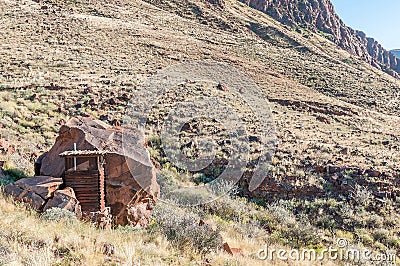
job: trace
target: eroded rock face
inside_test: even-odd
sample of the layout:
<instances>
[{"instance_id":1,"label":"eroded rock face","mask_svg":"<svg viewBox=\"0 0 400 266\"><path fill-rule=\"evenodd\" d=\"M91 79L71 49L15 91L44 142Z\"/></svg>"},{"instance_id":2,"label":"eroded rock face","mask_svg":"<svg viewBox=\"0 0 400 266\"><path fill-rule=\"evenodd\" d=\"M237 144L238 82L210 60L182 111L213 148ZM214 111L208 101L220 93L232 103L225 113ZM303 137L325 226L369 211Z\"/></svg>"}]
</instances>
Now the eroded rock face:
<instances>
[{"instance_id":1,"label":"eroded rock face","mask_svg":"<svg viewBox=\"0 0 400 266\"><path fill-rule=\"evenodd\" d=\"M399 77L400 71L400 59L391 53L385 50L377 41L372 38L368 38L365 33L353 29L345 25L345 24L335 12L333 4L328 0L306 0L302 1L294 0L239 0L252 7L269 15L282 23L290 26L305 27L315 32L320 31L324 32L330 35L330 40L345 50L352 54L360 57L373 66L385 71L395 77Z\"/></svg>"},{"instance_id":2,"label":"eroded rock face","mask_svg":"<svg viewBox=\"0 0 400 266\"><path fill-rule=\"evenodd\" d=\"M146 227L151 221L151 213L152 207L150 202L138 202L140 203L134 205L130 207L128 207L127 214L127 218L130 224L135 227Z\"/></svg>"},{"instance_id":3,"label":"eroded rock face","mask_svg":"<svg viewBox=\"0 0 400 266\"><path fill-rule=\"evenodd\" d=\"M5 188L5 192L9 195L10 195L16 199L18 199L18 198L24 191L25 190L17 186L10 184L8 184Z\"/></svg>"},{"instance_id":4,"label":"eroded rock face","mask_svg":"<svg viewBox=\"0 0 400 266\"><path fill-rule=\"evenodd\" d=\"M105 170L106 201L106 205L110 207L115 223L123 225L133 223L128 220L128 204L131 203L133 198L138 196L140 191L140 197L136 202L138 205L143 199L146 203L149 199L154 203L158 200L160 188L156 181L155 170L148 153L144 146L144 137L138 130L111 126L101 121L86 118L73 118L65 125L61 127L59 134L53 147L46 154L41 157L40 171L40 175L45 175L59 177L63 176L65 165L64 159L60 158L59 154L65 151L73 150L75 142L78 150L93 150L106 151L105 159L106 163L104 166ZM122 144L123 132L127 140L123 148ZM151 208L147 211L151 214Z\"/></svg>"},{"instance_id":5,"label":"eroded rock face","mask_svg":"<svg viewBox=\"0 0 400 266\"><path fill-rule=\"evenodd\" d=\"M79 217L83 216L82 215L81 208L79 202L76 198L75 194L72 188L68 187L66 189L60 190L55 191L54 196L54 197L49 200L44 207L43 210L44 211L55 207L70 211L74 213Z\"/></svg>"},{"instance_id":6,"label":"eroded rock face","mask_svg":"<svg viewBox=\"0 0 400 266\"><path fill-rule=\"evenodd\" d=\"M36 193L31 191L26 190L17 198L21 201L29 205L33 210L40 211L42 210L42 208L46 202L41 196Z\"/></svg>"},{"instance_id":7,"label":"eroded rock face","mask_svg":"<svg viewBox=\"0 0 400 266\"><path fill-rule=\"evenodd\" d=\"M47 199L53 196L53 194L60 186L63 182L62 178L56 178L48 176L38 176L34 178L24 178L19 180L15 182L15 185L25 190L31 191L37 194L43 198L43 199Z\"/></svg>"},{"instance_id":8,"label":"eroded rock face","mask_svg":"<svg viewBox=\"0 0 400 266\"><path fill-rule=\"evenodd\" d=\"M59 190L60 187L63 183L62 178L56 178L48 176L39 176L37 177L20 179L14 184L10 184L5 187L5 192L10 195L16 200L24 203L29 206L34 210L41 212L46 210L52 207L56 207L74 212L79 216L80 214L80 205L75 196L74 191L70 188Z\"/></svg>"}]
</instances>

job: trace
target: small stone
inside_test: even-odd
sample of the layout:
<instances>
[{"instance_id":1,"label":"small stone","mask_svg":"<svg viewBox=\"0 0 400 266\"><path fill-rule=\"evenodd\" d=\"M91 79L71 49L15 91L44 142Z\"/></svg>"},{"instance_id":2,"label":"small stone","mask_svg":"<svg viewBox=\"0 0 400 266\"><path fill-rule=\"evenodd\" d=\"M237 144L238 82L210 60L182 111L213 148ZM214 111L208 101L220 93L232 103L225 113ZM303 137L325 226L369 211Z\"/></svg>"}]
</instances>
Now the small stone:
<instances>
[{"instance_id":1,"label":"small stone","mask_svg":"<svg viewBox=\"0 0 400 266\"><path fill-rule=\"evenodd\" d=\"M257 136L249 136L249 141L252 142L256 142L260 141L260 138Z\"/></svg>"},{"instance_id":2,"label":"small stone","mask_svg":"<svg viewBox=\"0 0 400 266\"><path fill-rule=\"evenodd\" d=\"M368 175L371 177L377 177L381 176L381 172L376 170L371 170L373 171L370 171Z\"/></svg>"},{"instance_id":3,"label":"small stone","mask_svg":"<svg viewBox=\"0 0 400 266\"><path fill-rule=\"evenodd\" d=\"M390 144L390 141L388 140L384 140L386 141L382 141L382 144L386 146Z\"/></svg>"},{"instance_id":4,"label":"small stone","mask_svg":"<svg viewBox=\"0 0 400 266\"><path fill-rule=\"evenodd\" d=\"M87 94L93 93L93 89L90 87L85 88L83 91L86 95Z\"/></svg>"},{"instance_id":5,"label":"small stone","mask_svg":"<svg viewBox=\"0 0 400 266\"><path fill-rule=\"evenodd\" d=\"M14 144L11 143L5 139L1 138L0 139L0 152L2 152L6 154L6 155L10 155L15 153L15 148Z\"/></svg>"},{"instance_id":6,"label":"small stone","mask_svg":"<svg viewBox=\"0 0 400 266\"><path fill-rule=\"evenodd\" d=\"M91 98L88 102L88 104L92 106L97 105L98 105L98 100L95 98Z\"/></svg>"},{"instance_id":7,"label":"small stone","mask_svg":"<svg viewBox=\"0 0 400 266\"><path fill-rule=\"evenodd\" d=\"M111 255L115 254L116 248L115 246L109 243L103 243L102 249L102 253L107 256L111 256Z\"/></svg>"},{"instance_id":8,"label":"small stone","mask_svg":"<svg viewBox=\"0 0 400 266\"><path fill-rule=\"evenodd\" d=\"M315 166L314 167L314 171L317 173L325 173L327 171L326 167L317 165Z\"/></svg>"},{"instance_id":9,"label":"small stone","mask_svg":"<svg viewBox=\"0 0 400 266\"><path fill-rule=\"evenodd\" d=\"M350 152L348 147L345 147L347 148L342 148L344 149L340 150L340 153L344 155L348 155Z\"/></svg>"},{"instance_id":10,"label":"small stone","mask_svg":"<svg viewBox=\"0 0 400 266\"><path fill-rule=\"evenodd\" d=\"M115 105L119 104L119 100L116 98L111 98L107 100L107 103L111 105Z\"/></svg>"},{"instance_id":11,"label":"small stone","mask_svg":"<svg viewBox=\"0 0 400 266\"><path fill-rule=\"evenodd\" d=\"M217 85L217 89L224 91L229 91L229 88L226 86L220 83Z\"/></svg>"},{"instance_id":12,"label":"small stone","mask_svg":"<svg viewBox=\"0 0 400 266\"><path fill-rule=\"evenodd\" d=\"M341 168L337 166L328 166L328 170L329 174L332 174L337 173L341 171Z\"/></svg>"},{"instance_id":13,"label":"small stone","mask_svg":"<svg viewBox=\"0 0 400 266\"><path fill-rule=\"evenodd\" d=\"M37 97L37 94L34 94L30 96L29 99L30 101L34 101Z\"/></svg>"},{"instance_id":14,"label":"small stone","mask_svg":"<svg viewBox=\"0 0 400 266\"><path fill-rule=\"evenodd\" d=\"M210 4L218 6L222 8L224 8L225 4L224 0L207 0Z\"/></svg>"},{"instance_id":15,"label":"small stone","mask_svg":"<svg viewBox=\"0 0 400 266\"><path fill-rule=\"evenodd\" d=\"M114 118L111 122L111 125L116 126L121 126L121 122L119 120L115 119Z\"/></svg>"},{"instance_id":16,"label":"small stone","mask_svg":"<svg viewBox=\"0 0 400 266\"><path fill-rule=\"evenodd\" d=\"M105 114L107 115L101 115L100 118L101 121L112 121L113 120L113 116L109 114Z\"/></svg>"},{"instance_id":17,"label":"small stone","mask_svg":"<svg viewBox=\"0 0 400 266\"><path fill-rule=\"evenodd\" d=\"M225 242L222 247L223 250L227 253L231 255L235 255L237 254L241 255L242 254L242 250L239 248L231 248L228 243Z\"/></svg>"},{"instance_id":18,"label":"small stone","mask_svg":"<svg viewBox=\"0 0 400 266\"><path fill-rule=\"evenodd\" d=\"M325 123L326 124L330 124L330 120L329 122L328 118L320 116L319 115L316 119L321 122Z\"/></svg>"}]
</instances>

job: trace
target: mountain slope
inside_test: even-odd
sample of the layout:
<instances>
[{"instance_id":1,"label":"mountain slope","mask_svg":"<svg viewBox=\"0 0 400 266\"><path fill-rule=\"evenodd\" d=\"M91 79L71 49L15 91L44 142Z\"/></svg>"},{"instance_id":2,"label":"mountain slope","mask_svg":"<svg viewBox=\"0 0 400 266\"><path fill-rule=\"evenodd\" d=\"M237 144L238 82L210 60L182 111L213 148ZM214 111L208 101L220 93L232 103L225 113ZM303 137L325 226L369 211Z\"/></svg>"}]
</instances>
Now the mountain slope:
<instances>
[{"instance_id":1,"label":"mountain slope","mask_svg":"<svg viewBox=\"0 0 400 266\"><path fill-rule=\"evenodd\" d=\"M376 67L394 76L399 78L400 70L400 59L396 58L394 55L387 51L375 40L366 36L362 31L354 30L346 25L335 12L333 4L328 0L306 0L302 1L294 0L281 0L275 1L261 0L240 0L248 5L269 15L284 24L294 27L306 28L314 32L321 32L327 35L326 37L344 49L352 54L360 57L367 62Z\"/></svg>"},{"instance_id":2,"label":"mountain slope","mask_svg":"<svg viewBox=\"0 0 400 266\"><path fill-rule=\"evenodd\" d=\"M397 123L399 111L396 93L400 87L400 82L339 49L323 37L291 31L269 17L234 1L225 1L225 11L201 1L149 1L153 5L140 1L104 4L100 2L93 3L77 2L73 5L52 0L41 4L26 0L21 4L11 1L3 2L1 31L5 37L2 41L1 68L2 104L1 133L12 141L20 143L18 150L23 154L18 165L30 168L30 156L51 145L58 127L72 115L92 115L98 118L103 117L113 124L120 124L127 104L140 82L160 68L185 60L210 59L230 63L251 76L258 84L266 97L272 101L282 147L292 160L302 160L302 152L308 149L315 150L310 156L316 160L342 160L339 150L348 146L355 151L346 164L356 164L364 168L373 167L396 170L396 163L392 158L398 150L398 146L383 146L376 139L397 141L398 132ZM322 142L330 148L322 152L317 148ZM389 163L385 167L380 166L381 162ZM24 34L15 34L16 28ZM298 115L304 119L299 122Z\"/></svg>"},{"instance_id":3,"label":"mountain slope","mask_svg":"<svg viewBox=\"0 0 400 266\"><path fill-rule=\"evenodd\" d=\"M400 49L396 49L389 51L396 56L398 58L400 58Z\"/></svg>"},{"instance_id":4,"label":"mountain slope","mask_svg":"<svg viewBox=\"0 0 400 266\"><path fill-rule=\"evenodd\" d=\"M159 234L149 234L145 231L126 233L138 255L132 257L124 239L118 246L118 234L111 233L101 241L111 242L117 249L110 262L157 263L163 265L177 263L182 256L186 264L213 264L266 265L256 257L257 250L267 242L278 248L320 247L334 244L336 239L344 236L361 242L372 250L383 250L386 246L400 251L398 203L387 198L385 207L376 207L374 198L366 191L338 192L333 190L335 180L316 170L315 166L345 167L350 171L361 169L360 173L373 173L376 177L364 176L377 189L390 187L390 192L397 191L399 185L387 178L398 176L400 117L398 94L400 81L386 74L342 49L322 36L306 31L297 32L265 14L234 0L217 1L217 6L201 0L94 1L80 0L69 1L47 0L39 2L24 0L0 0L0 130L2 137L15 144L16 152L10 155L2 154L2 159L20 169L31 170L36 155L50 147L61 124L75 115L92 116L120 126L128 103L143 103L139 96L140 85L160 69L182 62L207 59L227 63L241 70L253 79L269 102L277 129L279 145L273 160L272 172L279 185L273 197L265 196L254 200L257 204L241 199L220 199L201 213L203 221L221 229L224 239L233 247L242 248L243 256L229 256L220 252L204 256L174 247L175 242ZM159 162L158 176L190 185L203 181L202 177L213 178L213 173L192 175L171 165L158 145L157 124L179 101L196 96L217 97L245 114L244 121L255 140L260 134L256 119L247 113L248 108L239 95L216 84L196 83L189 80L168 94L158 95L162 98L153 111L149 143L150 154ZM33 217L25 222L40 227L43 233L44 249L53 263L53 256L68 264L68 256L61 257L50 252L53 246L70 249L72 264L89 264L94 251L97 262L110 260L99 251L98 243L84 232L85 227L69 228L57 245L54 231L49 231ZM14 216L9 203L1 200L5 207L1 210L4 232L10 231L20 215ZM17 242L10 247L6 235L0 233L0 245L6 246L11 254L28 256L30 247ZM300 190L315 185L321 193L294 197L287 194L287 187L294 187ZM34 234L38 231L20 226L16 233ZM251 151L252 160L259 155L255 144ZM143 234L143 246L133 243ZM191 132L182 132L183 138L191 138ZM274 205L266 205L267 200L277 200ZM159 228L156 217L153 230ZM67 236L80 236L70 240ZM350 172L343 175L350 179Z\"/></svg>"}]
</instances>

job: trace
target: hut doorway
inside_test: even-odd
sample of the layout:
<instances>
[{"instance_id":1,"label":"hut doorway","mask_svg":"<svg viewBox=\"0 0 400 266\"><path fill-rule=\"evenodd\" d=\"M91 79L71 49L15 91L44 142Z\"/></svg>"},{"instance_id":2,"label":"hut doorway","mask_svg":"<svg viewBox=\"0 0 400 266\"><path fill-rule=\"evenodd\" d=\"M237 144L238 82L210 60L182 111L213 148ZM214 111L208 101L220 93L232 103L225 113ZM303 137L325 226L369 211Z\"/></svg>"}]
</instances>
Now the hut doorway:
<instances>
[{"instance_id":1,"label":"hut doorway","mask_svg":"<svg viewBox=\"0 0 400 266\"><path fill-rule=\"evenodd\" d=\"M106 207L105 196L105 177L104 164L105 166L104 152L87 150L75 150L73 151L67 151L60 154L65 160L65 171L63 177L65 185L73 189L80 204L83 212L93 212L104 211Z\"/></svg>"}]
</instances>

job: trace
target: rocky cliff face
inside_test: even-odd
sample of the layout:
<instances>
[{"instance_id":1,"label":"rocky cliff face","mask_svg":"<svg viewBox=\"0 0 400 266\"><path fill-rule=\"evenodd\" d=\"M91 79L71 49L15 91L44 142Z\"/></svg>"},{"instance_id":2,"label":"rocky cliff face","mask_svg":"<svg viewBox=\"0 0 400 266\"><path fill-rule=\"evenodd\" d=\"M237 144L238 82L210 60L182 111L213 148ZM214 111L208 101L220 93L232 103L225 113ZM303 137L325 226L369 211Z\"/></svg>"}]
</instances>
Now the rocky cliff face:
<instances>
[{"instance_id":1,"label":"rocky cliff face","mask_svg":"<svg viewBox=\"0 0 400 266\"><path fill-rule=\"evenodd\" d=\"M400 49L397 49L389 51L396 56L398 58L400 58Z\"/></svg>"},{"instance_id":2,"label":"rocky cliff face","mask_svg":"<svg viewBox=\"0 0 400 266\"><path fill-rule=\"evenodd\" d=\"M355 30L345 25L344 23L336 13L333 4L328 0L238 0L244 3L271 16L282 23L290 26L307 28L315 32L321 31L327 34L329 39L345 50L352 54L360 57L372 65L396 77L400 78L400 59L391 53L387 51L375 40L366 36L363 32Z\"/></svg>"}]
</instances>

